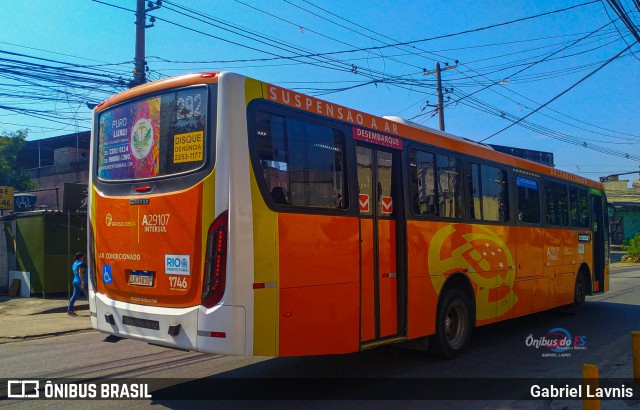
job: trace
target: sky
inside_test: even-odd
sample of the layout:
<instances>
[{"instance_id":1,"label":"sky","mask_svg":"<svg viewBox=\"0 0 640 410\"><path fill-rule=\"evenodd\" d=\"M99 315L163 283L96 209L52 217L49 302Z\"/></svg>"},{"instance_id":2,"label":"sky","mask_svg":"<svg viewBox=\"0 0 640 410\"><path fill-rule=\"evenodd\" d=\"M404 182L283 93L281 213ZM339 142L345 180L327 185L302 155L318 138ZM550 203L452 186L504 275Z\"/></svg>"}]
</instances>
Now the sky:
<instances>
[{"instance_id":1,"label":"sky","mask_svg":"<svg viewBox=\"0 0 640 410\"><path fill-rule=\"evenodd\" d=\"M147 14L155 18L154 26L146 30L146 59L151 80L197 71L232 71L376 115L398 116L437 129L435 66L440 61L444 91L446 132L486 143L553 152L556 167L591 179L638 170L640 157L640 129L637 116L640 98L640 46L636 45L597 71L593 72L636 40L606 1L446 0L261 0L171 0ZM31 141L90 129L91 112L86 103L94 104L125 88L132 75L135 38L135 0L0 0L0 135L28 128ZM640 27L640 14L631 0L619 0L633 24ZM626 175L620 178L635 180L638 175Z\"/></svg>"}]
</instances>

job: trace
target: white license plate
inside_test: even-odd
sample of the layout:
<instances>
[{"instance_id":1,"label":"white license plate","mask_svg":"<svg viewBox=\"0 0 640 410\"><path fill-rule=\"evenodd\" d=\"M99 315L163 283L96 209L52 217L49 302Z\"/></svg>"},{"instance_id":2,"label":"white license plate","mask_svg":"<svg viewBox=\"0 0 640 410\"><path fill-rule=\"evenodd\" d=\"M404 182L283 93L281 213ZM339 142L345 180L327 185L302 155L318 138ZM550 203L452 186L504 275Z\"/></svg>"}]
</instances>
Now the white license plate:
<instances>
[{"instance_id":1,"label":"white license plate","mask_svg":"<svg viewBox=\"0 0 640 410\"><path fill-rule=\"evenodd\" d=\"M153 274L150 272L139 272L131 271L129 277L129 285L140 286L146 286L150 287L153 286Z\"/></svg>"}]
</instances>

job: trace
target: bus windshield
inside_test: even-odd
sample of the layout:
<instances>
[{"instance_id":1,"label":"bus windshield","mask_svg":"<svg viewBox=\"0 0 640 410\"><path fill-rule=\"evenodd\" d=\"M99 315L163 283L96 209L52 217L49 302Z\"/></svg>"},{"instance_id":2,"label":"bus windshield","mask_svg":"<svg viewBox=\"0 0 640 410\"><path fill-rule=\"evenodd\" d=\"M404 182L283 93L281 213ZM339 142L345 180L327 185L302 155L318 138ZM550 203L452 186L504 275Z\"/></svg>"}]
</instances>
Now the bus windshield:
<instances>
[{"instance_id":1,"label":"bus windshield","mask_svg":"<svg viewBox=\"0 0 640 410\"><path fill-rule=\"evenodd\" d=\"M207 124L207 87L197 86L156 94L122 104L104 111L99 116L97 160L98 164L97 177L104 181L113 181L136 180L162 177L194 171L205 165L205 132Z\"/></svg>"}]
</instances>

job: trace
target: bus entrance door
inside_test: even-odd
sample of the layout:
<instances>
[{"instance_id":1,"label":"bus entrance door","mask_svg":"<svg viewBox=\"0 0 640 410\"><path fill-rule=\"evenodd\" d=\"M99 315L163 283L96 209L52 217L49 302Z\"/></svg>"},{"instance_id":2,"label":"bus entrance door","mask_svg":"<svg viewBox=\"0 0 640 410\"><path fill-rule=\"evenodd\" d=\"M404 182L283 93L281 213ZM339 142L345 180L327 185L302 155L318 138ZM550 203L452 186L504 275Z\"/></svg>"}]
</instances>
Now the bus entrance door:
<instances>
[{"instance_id":1,"label":"bus entrance door","mask_svg":"<svg viewBox=\"0 0 640 410\"><path fill-rule=\"evenodd\" d=\"M397 217L401 212L398 200L399 184L398 179L399 152L366 145L356 146L358 171L360 219L361 273L361 343L366 344L376 340L395 336L399 334L399 282L402 273L397 271Z\"/></svg>"},{"instance_id":2,"label":"bus entrance door","mask_svg":"<svg viewBox=\"0 0 640 410\"><path fill-rule=\"evenodd\" d=\"M593 230L593 293L603 293L605 290L605 280L606 250L609 246L608 242L607 227L605 217L605 210L603 197L594 195L590 195L591 199L592 218Z\"/></svg>"}]
</instances>

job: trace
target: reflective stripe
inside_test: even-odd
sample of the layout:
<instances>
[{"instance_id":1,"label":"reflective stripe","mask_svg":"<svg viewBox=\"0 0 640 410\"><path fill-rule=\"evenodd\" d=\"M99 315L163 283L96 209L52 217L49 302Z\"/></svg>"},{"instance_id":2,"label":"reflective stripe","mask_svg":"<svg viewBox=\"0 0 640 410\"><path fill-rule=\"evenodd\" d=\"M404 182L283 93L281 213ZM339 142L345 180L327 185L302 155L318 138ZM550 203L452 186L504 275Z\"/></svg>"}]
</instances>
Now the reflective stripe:
<instances>
[{"instance_id":1,"label":"reflective stripe","mask_svg":"<svg viewBox=\"0 0 640 410\"><path fill-rule=\"evenodd\" d=\"M226 332L214 332L208 331L198 330L198 336L207 337L226 338Z\"/></svg>"},{"instance_id":2,"label":"reflective stripe","mask_svg":"<svg viewBox=\"0 0 640 410\"><path fill-rule=\"evenodd\" d=\"M263 282L261 283L254 283L253 285L253 289L276 288L276 282Z\"/></svg>"}]
</instances>

